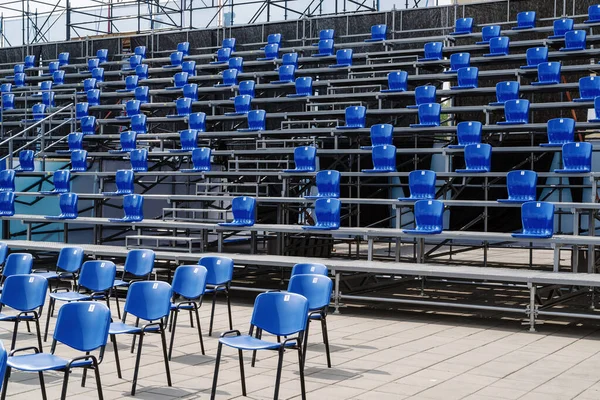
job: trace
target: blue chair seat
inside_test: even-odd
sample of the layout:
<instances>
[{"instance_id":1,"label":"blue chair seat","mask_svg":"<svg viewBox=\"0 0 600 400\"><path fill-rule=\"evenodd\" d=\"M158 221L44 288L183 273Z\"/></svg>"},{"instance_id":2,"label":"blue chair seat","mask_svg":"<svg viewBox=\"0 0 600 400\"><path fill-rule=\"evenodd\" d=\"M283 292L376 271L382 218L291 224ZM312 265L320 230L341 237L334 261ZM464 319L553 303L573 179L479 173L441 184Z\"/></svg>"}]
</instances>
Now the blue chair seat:
<instances>
[{"instance_id":1,"label":"blue chair seat","mask_svg":"<svg viewBox=\"0 0 600 400\"><path fill-rule=\"evenodd\" d=\"M227 112L223 114L226 116L234 116L247 115L247 112L237 112L233 111L235 112Z\"/></svg>"},{"instance_id":2,"label":"blue chair seat","mask_svg":"<svg viewBox=\"0 0 600 400\"><path fill-rule=\"evenodd\" d=\"M113 287L128 286L130 285L130 282L127 282L123 280L119 279L115 279L113 286Z\"/></svg>"},{"instance_id":3,"label":"blue chair seat","mask_svg":"<svg viewBox=\"0 0 600 400\"><path fill-rule=\"evenodd\" d=\"M293 94L287 94L286 97L291 98L303 97L307 97L310 95L306 94L299 94L295 93Z\"/></svg>"},{"instance_id":4,"label":"blue chair seat","mask_svg":"<svg viewBox=\"0 0 600 400\"><path fill-rule=\"evenodd\" d=\"M113 117L118 120L127 120L131 119L131 116L125 115L120 115Z\"/></svg>"},{"instance_id":5,"label":"blue chair seat","mask_svg":"<svg viewBox=\"0 0 600 400\"><path fill-rule=\"evenodd\" d=\"M216 291L217 292L222 292L227 290L227 288L223 286L219 286L215 288L206 288L204 293L207 294L212 294Z\"/></svg>"},{"instance_id":6,"label":"blue chair seat","mask_svg":"<svg viewBox=\"0 0 600 400\"><path fill-rule=\"evenodd\" d=\"M404 229L403 232L409 234L429 235L442 233L442 230L436 230L438 229L432 230L412 229Z\"/></svg>"},{"instance_id":7,"label":"blue chair seat","mask_svg":"<svg viewBox=\"0 0 600 400\"><path fill-rule=\"evenodd\" d=\"M92 297L88 294L84 294L76 292L57 292L55 293L50 293L50 297L60 301L70 302L75 301L79 301L88 300Z\"/></svg>"},{"instance_id":8,"label":"blue chair seat","mask_svg":"<svg viewBox=\"0 0 600 400\"><path fill-rule=\"evenodd\" d=\"M122 88L124 89L119 89L115 90L115 92L119 93L123 93L132 92L136 89L132 89Z\"/></svg>"},{"instance_id":9,"label":"blue chair seat","mask_svg":"<svg viewBox=\"0 0 600 400\"><path fill-rule=\"evenodd\" d=\"M550 238L553 236L551 235L540 235L521 233L514 233L510 236L517 238L537 238L535 239L544 238Z\"/></svg>"},{"instance_id":10,"label":"blue chair seat","mask_svg":"<svg viewBox=\"0 0 600 400\"><path fill-rule=\"evenodd\" d=\"M194 173L201 172L205 172L207 171L203 171L191 169L180 169L179 172L184 173Z\"/></svg>"},{"instance_id":11,"label":"blue chair seat","mask_svg":"<svg viewBox=\"0 0 600 400\"><path fill-rule=\"evenodd\" d=\"M346 125L342 126L336 126L336 129L344 130L361 129L361 127L355 126L349 126Z\"/></svg>"},{"instance_id":12,"label":"blue chair seat","mask_svg":"<svg viewBox=\"0 0 600 400\"><path fill-rule=\"evenodd\" d=\"M64 278L71 279L73 275L70 273L59 273L55 271L49 271L47 272L35 272L35 276L40 276L45 278L48 280L53 279Z\"/></svg>"},{"instance_id":13,"label":"blue chair seat","mask_svg":"<svg viewBox=\"0 0 600 400\"><path fill-rule=\"evenodd\" d=\"M588 169L575 169L563 168L561 169L555 169L554 172L557 173L572 173L579 174L584 173L588 173L591 171Z\"/></svg>"},{"instance_id":14,"label":"blue chair seat","mask_svg":"<svg viewBox=\"0 0 600 400\"><path fill-rule=\"evenodd\" d=\"M111 149L107 151L109 152L107 153L112 154L124 154L129 152L128 150L118 149Z\"/></svg>"},{"instance_id":15,"label":"blue chair seat","mask_svg":"<svg viewBox=\"0 0 600 400\"><path fill-rule=\"evenodd\" d=\"M271 350L280 348L280 343L262 340L246 335L240 336L229 336L218 339L223 344L233 348L244 350ZM295 342L287 343L290 347L295 345Z\"/></svg>"},{"instance_id":16,"label":"blue chair seat","mask_svg":"<svg viewBox=\"0 0 600 400\"><path fill-rule=\"evenodd\" d=\"M232 222L222 222L217 225L227 227L229 226L232 227L237 227L252 226L253 224L254 223L250 223Z\"/></svg>"},{"instance_id":17,"label":"blue chair seat","mask_svg":"<svg viewBox=\"0 0 600 400\"><path fill-rule=\"evenodd\" d=\"M213 61L209 62L209 64L214 65L219 65L228 64L229 61L228 60L226 61Z\"/></svg>"},{"instance_id":18,"label":"blue chair seat","mask_svg":"<svg viewBox=\"0 0 600 400\"><path fill-rule=\"evenodd\" d=\"M189 304L183 304L178 307L178 304L174 303L171 303L171 310L177 310L175 309L184 310L192 310L195 308L191 305Z\"/></svg>"},{"instance_id":19,"label":"blue chair seat","mask_svg":"<svg viewBox=\"0 0 600 400\"><path fill-rule=\"evenodd\" d=\"M490 172L484 169L476 169L472 168L474 169L455 169L457 170L454 172L460 173L483 173Z\"/></svg>"},{"instance_id":20,"label":"blue chair seat","mask_svg":"<svg viewBox=\"0 0 600 400\"><path fill-rule=\"evenodd\" d=\"M260 129L250 128L240 128L236 130L239 132L251 132L260 131Z\"/></svg>"},{"instance_id":21,"label":"blue chair seat","mask_svg":"<svg viewBox=\"0 0 600 400\"><path fill-rule=\"evenodd\" d=\"M56 216L44 216L45 219L52 220L63 220L72 219L76 219L76 216L70 216L58 215Z\"/></svg>"},{"instance_id":22,"label":"blue chair seat","mask_svg":"<svg viewBox=\"0 0 600 400\"><path fill-rule=\"evenodd\" d=\"M219 84L214 84L213 87L230 87L234 86L234 84L224 83L217 83Z\"/></svg>"},{"instance_id":23,"label":"blue chair seat","mask_svg":"<svg viewBox=\"0 0 600 400\"><path fill-rule=\"evenodd\" d=\"M562 147L563 143L540 143L539 146L542 147Z\"/></svg>"},{"instance_id":24,"label":"blue chair seat","mask_svg":"<svg viewBox=\"0 0 600 400\"><path fill-rule=\"evenodd\" d=\"M537 65L527 65L525 66L520 66L520 69L537 69Z\"/></svg>"},{"instance_id":25,"label":"blue chair seat","mask_svg":"<svg viewBox=\"0 0 600 400\"><path fill-rule=\"evenodd\" d=\"M14 321L17 319L17 315L11 315L0 313L0 321ZM34 319L33 315L21 315L19 318L19 320L34 320Z\"/></svg>"},{"instance_id":26,"label":"blue chair seat","mask_svg":"<svg viewBox=\"0 0 600 400\"><path fill-rule=\"evenodd\" d=\"M142 332L142 327L138 327L120 322L114 322L110 324L109 335L126 334L136 334ZM158 331L160 327L154 325L147 328L145 332Z\"/></svg>"},{"instance_id":27,"label":"blue chair seat","mask_svg":"<svg viewBox=\"0 0 600 400\"><path fill-rule=\"evenodd\" d=\"M497 199L497 202L503 203L516 204L521 204L532 200L525 200L507 199Z\"/></svg>"},{"instance_id":28,"label":"blue chair seat","mask_svg":"<svg viewBox=\"0 0 600 400\"><path fill-rule=\"evenodd\" d=\"M69 361L70 360L48 353L40 353L36 354L31 354L9 357L8 360L7 365L15 369L23 371L33 372L55 370L61 370L65 368ZM92 366L92 360L81 360L73 363L71 367L77 367Z\"/></svg>"},{"instance_id":29,"label":"blue chair seat","mask_svg":"<svg viewBox=\"0 0 600 400\"><path fill-rule=\"evenodd\" d=\"M302 226L302 229L307 230L334 230L338 229L338 227L334 227L320 226L312 225L310 226ZM382 171L378 171L376 172L380 172Z\"/></svg>"}]
</instances>

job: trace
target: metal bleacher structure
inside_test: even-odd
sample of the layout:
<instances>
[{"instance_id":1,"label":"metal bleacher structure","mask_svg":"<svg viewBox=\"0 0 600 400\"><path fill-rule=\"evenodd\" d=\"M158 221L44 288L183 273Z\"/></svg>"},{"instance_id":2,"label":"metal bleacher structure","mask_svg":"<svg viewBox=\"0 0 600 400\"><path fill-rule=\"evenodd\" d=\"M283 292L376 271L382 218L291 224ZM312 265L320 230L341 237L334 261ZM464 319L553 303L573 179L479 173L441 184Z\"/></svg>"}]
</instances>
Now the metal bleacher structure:
<instances>
[{"instance_id":1,"label":"metal bleacher structure","mask_svg":"<svg viewBox=\"0 0 600 400\"><path fill-rule=\"evenodd\" d=\"M223 51L213 47L164 49L156 52L130 48L107 57L96 49L84 58L35 61L22 71L8 64L0 72L3 89L0 140L6 169L16 169L16 213L2 211L2 235L10 248L45 253L58 251L68 243L79 243L89 257L124 257L131 247L155 248L156 258L168 268L197 260L201 254L225 253L235 260L240 280L253 279L309 260L326 264L335 277L333 300L337 311L343 302L386 302L498 311L527 316L532 330L538 316L599 318L592 312L581 312L578 301L594 306L594 291L600 286L596 258L600 237L596 237L598 171L556 173L550 162L561 154L562 147L539 146L547 141L547 121L552 118L574 118L576 141L594 142L600 123L587 120L588 110L595 108L593 97L574 102L581 77L596 75L600 22L587 15L574 15L571 30L587 32L585 48L565 51L565 36L553 37L555 19L538 19L536 28L512 29L518 22L501 23L500 37L510 38L509 54L490 57L491 44L482 42L482 27L475 23L472 31L397 39L378 39L375 35L335 35L331 53L314 56L332 43L313 38L304 45L264 42L248 43ZM521 202L497 202L506 196L506 172L524 169L537 171L537 201L549 201L556 207L555 232L551 237L513 237L519 228ZM408 177L411 170L429 170L437 166L436 196L448 210L443 232L432 235L404 231L414 225L413 202L396 200L408 194ZM337 169L341 176L341 227L328 231L312 229L316 171ZM482 142L492 144L492 171L457 172L464 164L464 147L457 146L457 124L462 121L482 122ZM530 294L525 300L479 302L424 293L428 282L514 288ZM370 126L391 123L396 155L394 171L362 171L371 164ZM495 104L498 82L518 81L520 99L531 102L526 123L504 124L504 104ZM124 197L113 193L118 170L134 169L134 193L144 197L143 218L122 218ZM435 103L442 105L442 120L432 126L412 127L421 111L414 106L416 86L435 85ZM560 62L560 81L538 86L538 68L525 68L529 48L547 48L547 61ZM57 208L60 189L55 171L69 170L66 192L75 192L79 201L77 218L46 219ZM225 226L220 223L231 219L231 201L240 195L257 199L256 221L253 225ZM529 260L516 266L488 262L487 252L490 248L531 250ZM477 68L476 85L464 86L451 71L451 54L470 54L467 68ZM266 110L266 125L256 130L245 130L249 117L247 99L235 100L246 81L255 82L249 110ZM317 170L293 168L295 147L316 146ZM211 148L211 170L191 170L193 147ZM192 138L191 147L182 148L180 131L191 129L195 113L206 113L205 123ZM347 108L366 106L366 122L348 130ZM312 78L311 96L287 96L296 92L295 79ZM388 76L406 70L407 87L389 91ZM223 80L239 56L244 64L234 74L235 84L227 85ZM552 251L552 266L535 261L533 252ZM439 57L422 60L429 43L438 43ZM25 167L27 151L33 150L34 171ZM297 54L294 68L281 69L284 61ZM233 290L259 290L256 286L239 284ZM390 288L400 293L395 297L378 293ZM417 282L421 295L405 291ZM133 126L137 115L144 115L141 128ZM561 263L561 249L569 252L568 262ZM574 302L573 308L561 309L568 302ZM74 154L84 159L75 165Z\"/></svg>"}]
</instances>

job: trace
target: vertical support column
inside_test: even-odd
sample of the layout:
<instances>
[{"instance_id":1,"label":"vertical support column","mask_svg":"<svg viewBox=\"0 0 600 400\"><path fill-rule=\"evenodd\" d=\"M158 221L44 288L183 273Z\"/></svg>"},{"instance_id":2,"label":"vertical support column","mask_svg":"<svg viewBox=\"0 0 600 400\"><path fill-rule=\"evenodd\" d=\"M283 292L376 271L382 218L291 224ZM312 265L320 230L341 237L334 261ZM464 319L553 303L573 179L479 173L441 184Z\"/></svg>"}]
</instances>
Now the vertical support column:
<instances>
[{"instance_id":1,"label":"vertical support column","mask_svg":"<svg viewBox=\"0 0 600 400\"><path fill-rule=\"evenodd\" d=\"M335 270L331 272L333 273L335 277L334 284L334 314L339 315L340 313L339 309L340 307L340 284L341 274Z\"/></svg>"},{"instance_id":2,"label":"vertical support column","mask_svg":"<svg viewBox=\"0 0 600 400\"><path fill-rule=\"evenodd\" d=\"M70 33L71 27L71 13L70 0L67 0L66 3L66 41L70 41L71 39Z\"/></svg>"},{"instance_id":3,"label":"vertical support column","mask_svg":"<svg viewBox=\"0 0 600 400\"><path fill-rule=\"evenodd\" d=\"M537 309L537 307L535 303L536 289L536 288L535 284L529 283L528 282L528 287L530 291L530 302L528 307L529 319L529 327L530 325L529 331L532 332L536 332L535 327L535 320Z\"/></svg>"}]
</instances>

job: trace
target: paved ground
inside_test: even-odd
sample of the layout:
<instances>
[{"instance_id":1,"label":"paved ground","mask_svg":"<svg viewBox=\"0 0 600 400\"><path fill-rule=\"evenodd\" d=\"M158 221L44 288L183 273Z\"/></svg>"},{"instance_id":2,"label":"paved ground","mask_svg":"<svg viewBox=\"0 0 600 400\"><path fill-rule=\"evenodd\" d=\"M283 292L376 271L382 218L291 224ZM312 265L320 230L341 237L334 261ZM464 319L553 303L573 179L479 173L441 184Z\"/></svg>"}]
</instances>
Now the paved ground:
<instances>
[{"instance_id":1,"label":"paved ground","mask_svg":"<svg viewBox=\"0 0 600 400\"><path fill-rule=\"evenodd\" d=\"M414 311L377 311L346 307L341 315L330 315L329 321L333 368L327 369L318 324L313 324L306 368L308 399L395 399L476 399L481 400L504 399L578 399L597 400L600 396L600 334L596 328L577 324L551 323L540 326L538 333L528 333L516 319L485 318ZM188 317L179 319L175 350L171 364L174 387L167 387L158 335L149 336L145 343L136 399L208 399L212 380L217 338L205 337L207 356L201 356L196 330L190 327ZM112 349L109 345L101 370L105 399L128 398L133 370L134 356L128 352L130 341L122 338L119 343L125 379L117 379ZM262 353L255 368L246 367L249 399L272 399L276 360L275 353ZM218 399L242 398L236 353L226 350L219 381ZM37 375L13 372L8 389L8 399L40 399ZM300 399L296 353L286 353L280 399ZM79 386L81 371L72 374L68 398L96 399L94 380L89 378L86 389ZM242 302L234 302L233 313L236 328L247 330L252 305ZM49 372L45 374L50 399L59 399L62 374ZM221 303L217 306L216 333L226 328L226 307ZM24 329L17 342L18 347L35 345L34 337ZM0 339L9 345L11 324L1 324ZM209 308L206 303L201 315L204 331L208 328ZM62 346L57 349L57 354L75 354Z\"/></svg>"}]
</instances>

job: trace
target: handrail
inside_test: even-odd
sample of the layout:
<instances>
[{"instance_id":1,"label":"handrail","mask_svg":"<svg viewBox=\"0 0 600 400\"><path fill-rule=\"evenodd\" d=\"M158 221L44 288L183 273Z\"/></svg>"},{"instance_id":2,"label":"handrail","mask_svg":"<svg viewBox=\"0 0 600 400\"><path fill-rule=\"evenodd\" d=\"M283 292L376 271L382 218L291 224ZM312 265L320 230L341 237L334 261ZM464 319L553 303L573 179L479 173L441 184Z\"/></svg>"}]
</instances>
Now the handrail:
<instances>
[{"instance_id":1,"label":"handrail","mask_svg":"<svg viewBox=\"0 0 600 400\"><path fill-rule=\"evenodd\" d=\"M68 108L73 106L73 103L69 103L69 104L47 116L41 120L31 125L19 132L14 135L0 142L0 146L12 141L13 140L17 137L23 135L23 134L31 129L40 125L55 115L63 111Z\"/></svg>"}]
</instances>

